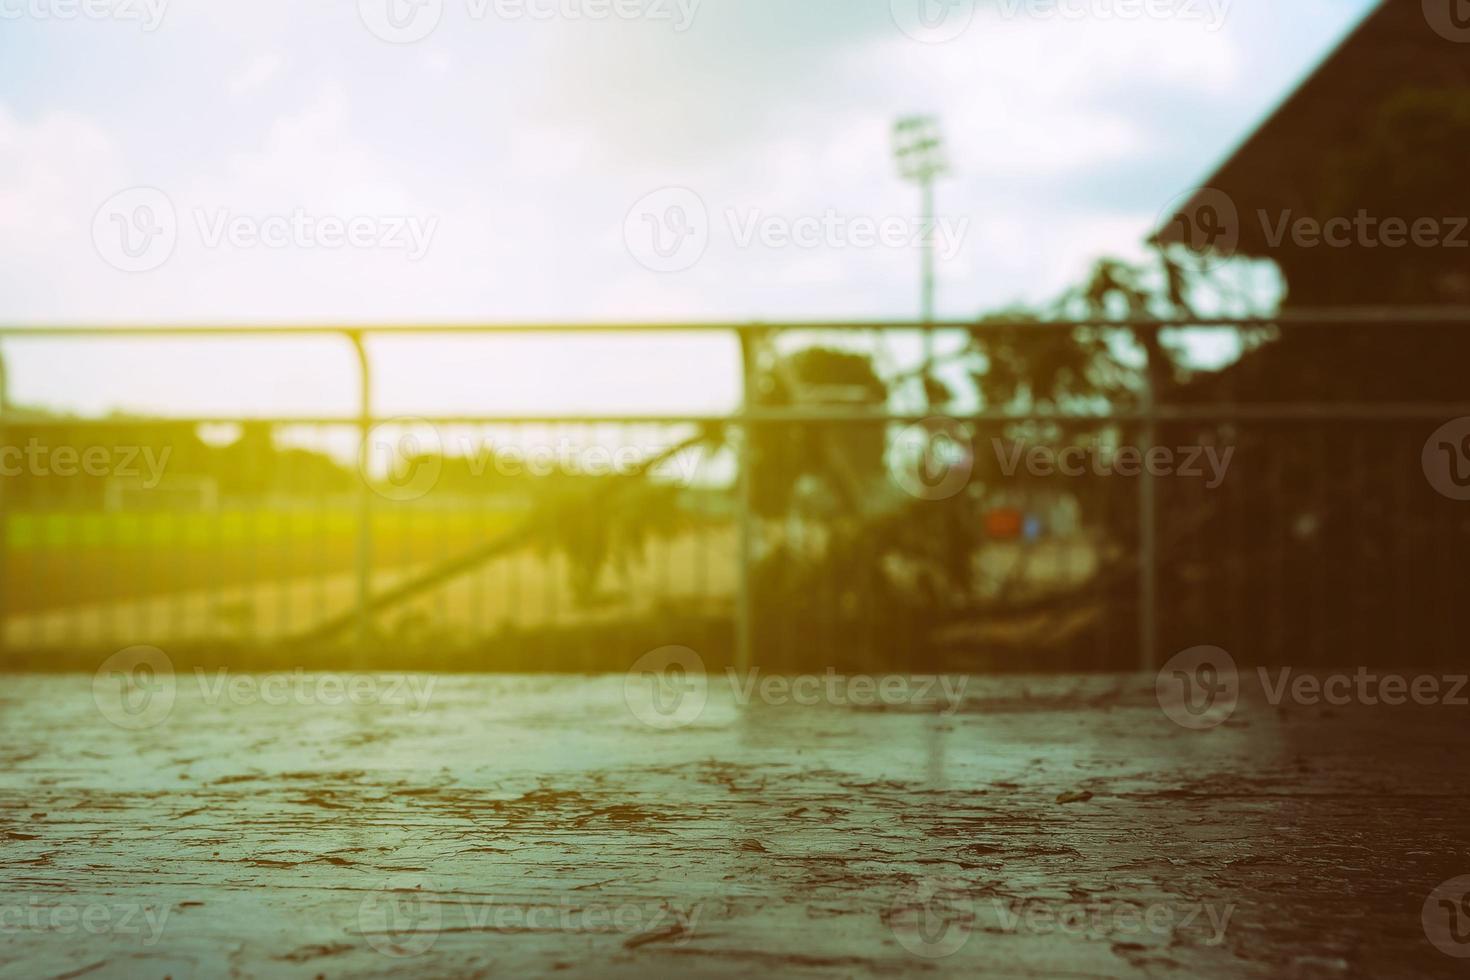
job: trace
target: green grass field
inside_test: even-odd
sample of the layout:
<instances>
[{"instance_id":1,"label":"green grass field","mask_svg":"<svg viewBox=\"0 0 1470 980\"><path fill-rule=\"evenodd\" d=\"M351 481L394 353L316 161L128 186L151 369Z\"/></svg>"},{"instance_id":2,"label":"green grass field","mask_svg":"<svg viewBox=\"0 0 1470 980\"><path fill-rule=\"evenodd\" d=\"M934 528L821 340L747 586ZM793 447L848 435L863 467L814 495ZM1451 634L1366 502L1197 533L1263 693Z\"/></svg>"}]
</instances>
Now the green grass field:
<instances>
[{"instance_id":1,"label":"green grass field","mask_svg":"<svg viewBox=\"0 0 1470 980\"><path fill-rule=\"evenodd\" d=\"M5 541L8 551L102 548L106 549L239 547L244 545L268 547L283 543L356 536L361 515L351 510L314 510L290 512L244 509L202 513L152 513L68 512L11 514L5 518ZM374 538L390 539L402 534L405 527L432 528L435 534L480 536L506 530L522 519L525 511L497 510L376 511L372 517Z\"/></svg>"},{"instance_id":2,"label":"green grass field","mask_svg":"<svg viewBox=\"0 0 1470 980\"><path fill-rule=\"evenodd\" d=\"M5 521L5 611L18 612L258 582L340 574L356 567L359 543L359 515L349 510L321 510L296 512L239 510L196 514L73 512L12 514ZM443 560L518 526L524 512L476 510L384 511L372 515L372 558L374 567L410 566Z\"/></svg>"}]
</instances>

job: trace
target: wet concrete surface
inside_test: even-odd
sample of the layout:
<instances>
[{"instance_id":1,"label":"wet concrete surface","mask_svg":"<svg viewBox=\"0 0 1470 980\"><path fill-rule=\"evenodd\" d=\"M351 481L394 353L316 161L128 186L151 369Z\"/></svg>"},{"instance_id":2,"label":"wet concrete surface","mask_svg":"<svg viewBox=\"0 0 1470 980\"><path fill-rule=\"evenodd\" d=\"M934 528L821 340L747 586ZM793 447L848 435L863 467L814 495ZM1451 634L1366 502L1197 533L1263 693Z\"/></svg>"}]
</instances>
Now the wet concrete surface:
<instances>
[{"instance_id":1,"label":"wet concrete surface","mask_svg":"<svg viewBox=\"0 0 1470 980\"><path fill-rule=\"evenodd\" d=\"M0 691L1 977L720 976L1255 977L1466 976L1470 964L1431 943L1425 924L1437 885L1470 872L1464 733L1470 709L1447 707L1275 707L1249 689L1230 720L1205 731L1183 729L1160 710L1152 677L966 679L959 706L740 703L741 690L713 680L702 711L652 716L626 677L340 676L370 698L337 697L322 675L174 677L167 703L132 701L121 714L112 688L90 675L5 675Z\"/></svg>"}]
</instances>

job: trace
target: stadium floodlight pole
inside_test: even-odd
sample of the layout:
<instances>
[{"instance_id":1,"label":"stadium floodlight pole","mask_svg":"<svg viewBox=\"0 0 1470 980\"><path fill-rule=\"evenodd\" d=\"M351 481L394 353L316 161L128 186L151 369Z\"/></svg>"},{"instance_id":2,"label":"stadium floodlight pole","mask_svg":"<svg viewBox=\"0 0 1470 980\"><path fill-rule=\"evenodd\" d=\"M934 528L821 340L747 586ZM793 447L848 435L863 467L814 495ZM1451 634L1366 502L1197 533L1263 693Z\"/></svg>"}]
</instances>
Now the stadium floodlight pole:
<instances>
[{"instance_id":1,"label":"stadium floodlight pole","mask_svg":"<svg viewBox=\"0 0 1470 980\"><path fill-rule=\"evenodd\" d=\"M934 255L934 180L947 170L939 121L933 116L905 116L896 121L893 132L893 147L899 171L903 178L918 185L921 193L921 322L924 326L922 378L925 405L928 405L928 384L934 358L935 286Z\"/></svg>"}]
</instances>

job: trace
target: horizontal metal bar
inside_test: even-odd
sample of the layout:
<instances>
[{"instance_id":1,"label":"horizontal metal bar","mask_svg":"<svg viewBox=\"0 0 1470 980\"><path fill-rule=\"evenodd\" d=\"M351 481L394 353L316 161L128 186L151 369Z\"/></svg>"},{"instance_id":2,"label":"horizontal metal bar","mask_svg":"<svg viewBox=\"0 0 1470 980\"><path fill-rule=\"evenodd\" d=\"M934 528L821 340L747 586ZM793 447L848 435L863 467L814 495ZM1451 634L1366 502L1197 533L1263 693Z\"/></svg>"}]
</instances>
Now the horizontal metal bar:
<instances>
[{"instance_id":1,"label":"horizontal metal bar","mask_svg":"<svg viewBox=\"0 0 1470 980\"><path fill-rule=\"evenodd\" d=\"M604 416L522 415L431 416L417 415L382 416L363 419L356 416L286 416L268 417L174 416L151 418L75 418L63 419L0 416L0 427L102 427L240 425L358 426L365 421L371 426L390 424L429 424L437 426L477 425L604 425L719 424L739 421L738 414L723 415L608 415Z\"/></svg>"},{"instance_id":2,"label":"horizontal metal bar","mask_svg":"<svg viewBox=\"0 0 1470 980\"><path fill-rule=\"evenodd\" d=\"M1097 423L1159 421L1330 421L1443 420L1470 416L1470 403L1374 404L1369 403L1309 404L1295 405L1239 405L1161 406L1152 411L1116 411L1101 413L1072 413L1056 411L1007 412L1002 410L949 414L937 411L913 413L874 412L813 408L722 414L680 415L486 415L464 416L384 416L365 420L371 426L390 424L426 424L443 427L489 425L695 425L713 426L735 424L913 424L937 417L963 423L991 423L1037 421ZM261 424L285 426L359 426L364 420L354 417L191 417L67 419L0 416L0 427L31 428L109 428Z\"/></svg>"},{"instance_id":3,"label":"horizontal metal bar","mask_svg":"<svg viewBox=\"0 0 1470 980\"><path fill-rule=\"evenodd\" d=\"M1442 421L1470 415L1470 403L1377 404L1365 403L1304 403L1299 405L1285 404L1239 405L1222 407L1208 406L1159 407L1153 416L1161 421L1336 421L1435 420Z\"/></svg>"},{"instance_id":4,"label":"horizontal metal bar","mask_svg":"<svg viewBox=\"0 0 1470 980\"><path fill-rule=\"evenodd\" d=\"M1010 411L1000 409L977 412L950 414L939 411L915 413L868 412L807 407L794 411L755 411L728 419L733 422L776 423L841 423L860 422L883 423L914 423L933 418L950 419L957 422L1061 421L1072 422L1214 421L1281 421L1304 420L1343 421L1446 419L1470 415L1470 403L1302 403L1298 404L1223 404L1192 406L1157 406L1150 410L1116 410L1097 413L1054 410Z\"/></svg>"},{"instance_id":5,"label":"horizontal metal bar","mask_svg":"<svg viewBox=\"0 0 1470 980\"><path fill-rule=\"evenodd\" d=\"M188 337L361 335L366 336L474 334L687 333L786 331L962 330L999 330L1105 328L1154 329L1381 325L1386 326L1445 326L1470 323L1470 306L1406 308L1354 308L1287 311L1271 317L1166 319L1155 318L1035 320L996 318L982 321L952 320L930 324L908 320L791 321L769 322L656 322L600 323L552 322L508 323L338 324L316 323L293 324L53 325L0 325L0 337L22 339L57 339L91 337Z\"/></svg>"}]
</instances>

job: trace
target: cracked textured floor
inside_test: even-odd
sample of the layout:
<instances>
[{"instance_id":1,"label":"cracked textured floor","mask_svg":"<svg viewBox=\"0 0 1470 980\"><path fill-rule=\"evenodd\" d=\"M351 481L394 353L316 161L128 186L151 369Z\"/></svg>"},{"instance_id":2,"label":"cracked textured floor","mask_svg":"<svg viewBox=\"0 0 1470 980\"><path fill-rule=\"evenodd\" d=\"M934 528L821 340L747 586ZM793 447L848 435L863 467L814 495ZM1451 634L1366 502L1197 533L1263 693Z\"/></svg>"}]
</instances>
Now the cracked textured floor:
<instances>
[{"instance_id":1,"label":"cracked textured floor","mask_svg":"<svg viewBox=\"0 0 1470 980\"><path fill-rule=\"evenodd\" d=\"M564 975L579 976L745 975L756 969L803 976L1250 977L1458 976L1468 967L1428 942L1420 913L1437 884L1470 872L1463 737L1467 709L1367 707L1281 710L1249 695L1227 725L1193 732L1170 723L1155 703L1153 677L970 679L958 712L737 705L734 691L715 681L705 710L686 727L666 731L644 725L626 703L623 677L438 676L424 703L309 705L241 696L210 703L208 685L180 682L171 712L151 728L119 728L100 712L90 675L8 675L0 692L1 977L268 977Z\"/></svg>"}]
</instances>

